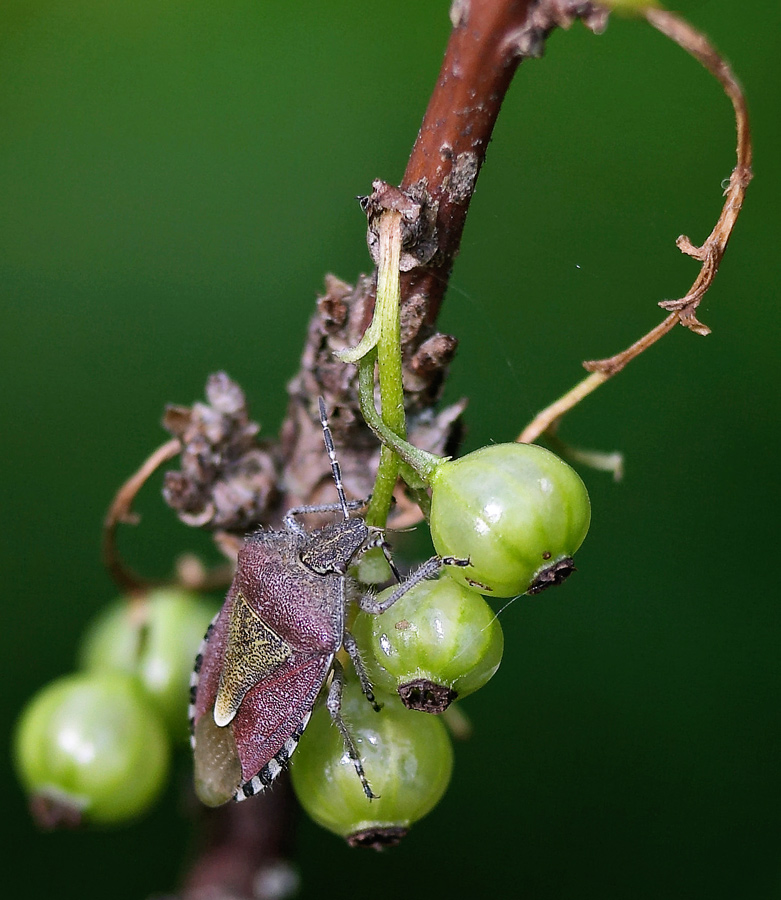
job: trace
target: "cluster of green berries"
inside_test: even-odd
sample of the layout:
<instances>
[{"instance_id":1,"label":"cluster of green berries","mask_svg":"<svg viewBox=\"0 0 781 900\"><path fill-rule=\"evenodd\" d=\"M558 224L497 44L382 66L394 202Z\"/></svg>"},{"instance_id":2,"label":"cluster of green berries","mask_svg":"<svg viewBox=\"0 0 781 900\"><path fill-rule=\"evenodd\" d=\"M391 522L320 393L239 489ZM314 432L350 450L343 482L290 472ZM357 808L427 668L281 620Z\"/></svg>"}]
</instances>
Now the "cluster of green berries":
<instances>
[{"instance_id":1,"label":"cluster of green berries","mask_svg":"<svg viewBox=\"0 0 781 900\"><path fill-rule=\"evenodd\" d=\"M469 565L446 565L435 580L420 580L379 616L360 612L350 625L382 713L374 713L356 677L347 677L340 707L375 796L370 800L355 773L355 763L324 705L316 708L291 765L293 785L303 807L315 821L356 845L383 846L394 843L420 818L434 807L448 786L453 760L450 736L440 712L485 685L499 667L503 650L502 626L484 596L503 598L533 593L562 580L572 569L572 557L587 533L590 516L588 493L577 474L552 453L534 445L505 444L487 447L454 461L442 460L430 471L432 540L438 554ZM126 820L146 810L164 787L172 745L186 741L190 674L204 634L216 611L215 605L187 592L171 589L120 601L103 612L85 634L80 654L81 671L47 686L30 702L17 725L15 751L20 778L39 809L43 805L51 824L76 821L108 823Z\"/></svg>"},{"instance_id":2,"label":"cluster of green berries","mask_svg":"<svg viewBox=\"0 0 781 900\"><path fill-rule=\"evenodd\" d=\"M123 598L103 610L85 632L79 654L79 672L58 679L41 690L27 705L16 727L14 751L18 775L30 797L33 810L42 824L53 827L86 823L103 824L123 822L149 809L165 786L172 747L186 742L186 710L192 661L206 628L216 611L215 604L183 590L166 589L131 598Z\"/></svg>"},{"instance_id":3,"label":"cluster of green berries","mask_svg":"<svg viewBox=\"0 0 781 900\"><path fill-rule=\"evenodd\" d=\"M469 561L469 566L447 566L436 580L419 582L379 616L360 612L351 628L383 712L377 716L363 697L358 683L348 681L344 703L345 716L377 799L367 800L353 769L353 763L325 708L316 710L291 765L294 788L303 807L315 821L357 845L385 846L396 842L412 824L436 805L448 785L453 757L449 733L437 713L486 684L499 667L504 648L500 622L482 595L504 598L535 592L560 582L573 570L572 557L585 537L590 521L590 505L585 485L571 467L542 447L515 443L489 446L454 461L441 461L431 476L431 535L438 555Z\"/></svg>"}]
</instances>

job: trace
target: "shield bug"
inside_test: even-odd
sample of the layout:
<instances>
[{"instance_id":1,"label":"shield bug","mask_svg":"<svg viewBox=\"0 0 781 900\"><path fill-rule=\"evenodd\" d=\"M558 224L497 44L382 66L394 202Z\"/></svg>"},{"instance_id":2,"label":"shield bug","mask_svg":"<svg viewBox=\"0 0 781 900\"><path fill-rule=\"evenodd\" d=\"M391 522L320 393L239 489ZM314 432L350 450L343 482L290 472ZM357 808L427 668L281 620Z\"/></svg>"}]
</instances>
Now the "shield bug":
<instances>
[{"instance_id":1,"label":"shield bug","mask_svg":"<svg viewBox=\"0 0 781 900\"><path fill-rule=\"evenodd\" d=\"M393 563L382 529L370 528L360 515L349 515L365 506L367 501L347 502L322 397L319 406L324 439L339 500L337 504L292 508L284 517L284 530L251 533L239 553L236 573L221 610L209 627L196 659L191 682L190 720L197 794L203 802L214 807L232 799L242 800L267 788L280 773L298 744L320 692L333 672L325 703L369 799L374 797L350 732L340 713L344 673L335 655L342 647L349 655L368 701L379 710L353 638L345 627L346 604L354 602L367 612L379 615L418 582L435 574L443 564L468 565L467 561L434 556L402 582ZM382 601L363 591L348 570L370 547L381 547L399 583ZM298 521L302 514L340 512L341 519L311 532Z\"/></svg>"}]
</instances>

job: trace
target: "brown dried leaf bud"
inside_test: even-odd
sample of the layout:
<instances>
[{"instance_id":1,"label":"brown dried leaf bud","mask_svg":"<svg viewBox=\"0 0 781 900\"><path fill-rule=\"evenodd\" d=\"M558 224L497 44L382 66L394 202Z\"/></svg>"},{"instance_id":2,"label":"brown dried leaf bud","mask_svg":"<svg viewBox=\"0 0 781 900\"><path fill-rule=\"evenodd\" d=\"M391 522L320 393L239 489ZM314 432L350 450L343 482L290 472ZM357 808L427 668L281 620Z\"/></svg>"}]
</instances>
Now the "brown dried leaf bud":
<instances>
[{"instance_id":1,"label":"brown dried leaf bud","mask_svg":"<svg viewBox=\"0 0 781 900\"><path fill-rule=\"evenodd\" d=\"M245 396L241 388L223 372L209 376L206 387L207 403L194 403L192 407L169 406L162 424L182 443L181 470L166 473L163 491L164 500L177 511L182 521L191 526L228 530L245 530L264 520L277 499L278 472L272 453L256 441L260 426L249 418Z\"/></svg>"}]
</instances>

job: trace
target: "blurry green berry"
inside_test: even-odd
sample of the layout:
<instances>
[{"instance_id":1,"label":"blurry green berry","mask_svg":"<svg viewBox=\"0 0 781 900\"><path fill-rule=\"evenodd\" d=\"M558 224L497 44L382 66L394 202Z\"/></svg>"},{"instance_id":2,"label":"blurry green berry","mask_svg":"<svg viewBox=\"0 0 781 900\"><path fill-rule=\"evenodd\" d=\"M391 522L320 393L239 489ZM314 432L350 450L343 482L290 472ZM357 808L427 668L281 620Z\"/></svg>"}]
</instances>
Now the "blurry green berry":
<instances>
[{"instance_id":1,"label":"blurry green berry","mask_svg":"<svg viewBox=\"0 0 781 900\"><path fill-rule=\"evenodd\" d=\"M172 736L179 741L186 741L188 734L187 711L190 678L194 659L209 623L219 609L218 604L181 589L171 588L155 590L140 598L123 598L102 610L88 628L83 640L79 655L81 667L91 672L117 671L136 676L159 710Z\"/></svg>"},{"instance_id":2,"label":"blurry green berry","mask_svg":"<svg viewBox=\"0 0 781 900\"><path fill-rule=\"evenodd\" d=\"M382 688L398 691L403 702L411 708L440 713L456 698L462 698L482 687L493 675L501 662L503 647L503 633L495 613L478 593L444 575L437 580L418 583L381 615L359 614L352 630L367 659L372 677ZM378 596L380 601L394 589L390 588Z\"/></svg>"},{"instance_id":3,"label":"blurry green berry","mask_svg":"<svg viewBox=\"0 0 781 900\"><path fill-rule=\"evenodd\" d=\"M368 780L377 799L368 800L340 735L324 705L316 709L291 764L292 782L301 805L315 822L346 839L352 845L380 848L398 843L413 823L428 813L442 797L449 783L453 759L451 742L443 722L436 716L424 716L404 708L397 698L389 695L378 697L383 706L379 713L373 710L356 681L347 681L343 698L342 713L350 728Z\"/></svg>"},{"instance_id":4,"label":"blurry green berry","mask_svg":"<svg viewBox=\"0 0 781 900\"><path fill-rule=\"evenodd\" d=\"M14 740L15 761L18 774L33 802L46 803L59 808L61 818L48 824L57 825L71 813L73 819L94 823L114 823L129 819L145 811L153 802L165 784L169 759L169 743L161 720L134 679L115 673L88 673L62 678L45 687L30 701L17 724Z\"/></svg>"},{"instance_id":5,"label":"blurry green berry","mask_svg":"<svg viewBox=\"0 0 781 900\"><path fill-rule=\"evenodd\" d=\"M439 555L470 559L471 565L463 568L449 567L448 572L455 579L484 593L504 597L536 592L561 581L573 571L572 557L584 539L590 523L590 503L585 486L575 471L550 451L536 445L513 443L485 447L459 459L444 462L437 467L431 479L433 487L430 524L433 543Z\"/></svg>"}]
</instances>

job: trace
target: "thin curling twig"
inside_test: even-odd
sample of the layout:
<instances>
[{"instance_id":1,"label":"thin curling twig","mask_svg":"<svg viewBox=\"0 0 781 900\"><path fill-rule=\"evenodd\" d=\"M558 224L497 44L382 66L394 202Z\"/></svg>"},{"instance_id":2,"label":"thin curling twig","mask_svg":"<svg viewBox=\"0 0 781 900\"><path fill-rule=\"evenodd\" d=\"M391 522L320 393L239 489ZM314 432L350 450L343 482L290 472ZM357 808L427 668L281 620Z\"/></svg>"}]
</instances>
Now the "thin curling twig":
<instances>
[{"instance_id":1,"label":"thin curling twig","mask_svg":"<svg viewBox=\"0 0 781 900\"><path fill-rule=\"evenodd\" d=\"M649 9L645 16L651 24L697 59L720 83L733 105L736 120L737 146L736 150L737 164L731 175L721 214L712 232L701 247L694 246L687 236L681 234L676 243L682 252L702 262L701 271L689 291L682 299L660 302L662 308L678 312L681 324L698 333L706 334L710 331L696 319L695 310L714 279L743 203L745 192L752 178L752 148L746 101L740 86L726 61L717 53L704 36L677 15L663 10Z\"/></svg>"},{"instance_id":2,"label":"thin curling twig","mask_svg":"<svg viewBox=\"0 0 781 900\"><path fill-rule=\"evenodd\" d=\"M133 571L123 560L118 549L116 537L117 528L120 523L135 524L139 519L132 511L132 504L141 489L158 468L179 454L181 447L179 440L173 438L157 448L144 462L140 467L118 490L111 504L104 520L102 546L104 562L109 574L119 587L132 593L138 593L163 582L145 579Z\"/></svg>"},{"instance_id":3,"label":"thin curling twig","mask_svg":"<svg viewBox=\"0 0 781 900\"><path fill-rule=\"evenodd\" d=\"M111 577L120 588L132 594L139 594L154 588L175 583L182 587L196 591L206 591L226 587L231 582L234 566L232 562L207 569L193 555L185 555L177 560L175 579L147 579L132 570L123 560L117 545L117 529L119 524L137 524L139 516L132 511L132 505L137 495L152 475L163 465L181 452L181 442L173 438L153 451L136 472L118 489L104 520L102 542L102 551L105 565ZM218 530L214 535L216 545L234 563L242 541L235 536Z\"/></svg>"},{"instance_id":4,"label":"thin curling twig","mask_svg":"<svg viewBox=\"0 0 781 900\"><path fill-rule=\"evenodd\" d=\"M564 414L666 334L679 324L704 337L711 330L697 319L696 310L715 277L743 203L746 190L752 178L752 147L746 102L742 90L729 66L700 32L675 14L650 7L644 13L648 22L680 46L701 63L719 82L732 103L735 114L737 138L737 163L731 174L721 213L711 233L702 245L697 247L683 234L675 242L682 252L700 261L702 265L696 279L687 293L679 299L661 302L659 306L671 312L664 320L623 351L605 359L588 361L582 364L591 374L534 418L517 438L518 442L530 443L557 425Z\"/></svg>"}]
</instances>

